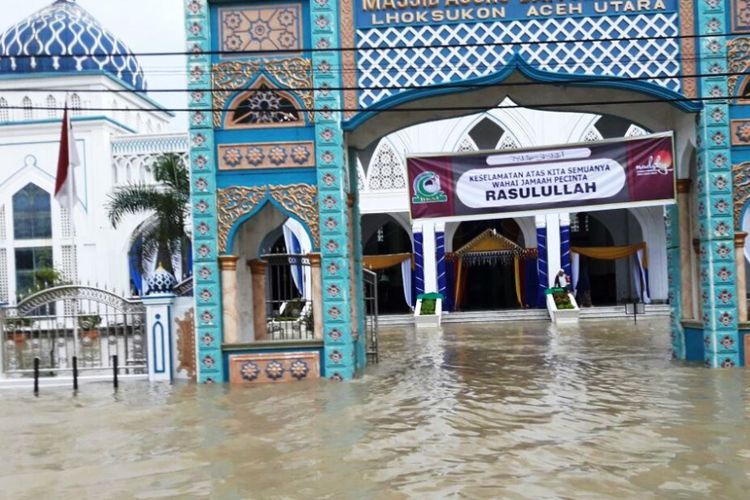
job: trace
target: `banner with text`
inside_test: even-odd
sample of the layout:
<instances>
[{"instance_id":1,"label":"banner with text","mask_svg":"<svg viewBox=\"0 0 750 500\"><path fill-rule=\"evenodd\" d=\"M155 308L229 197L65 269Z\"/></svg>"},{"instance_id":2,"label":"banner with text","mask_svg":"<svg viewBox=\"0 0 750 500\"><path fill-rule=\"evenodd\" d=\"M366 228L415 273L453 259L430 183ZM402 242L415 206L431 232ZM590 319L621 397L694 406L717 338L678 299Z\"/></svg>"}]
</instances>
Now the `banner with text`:
<instances>
[{"instance_id":1,"label":"banner with text","mask_svg":"<svg viewBox=\"0 0 750 500\"><path fill-rule=\"evenodd\" d=\"M483 214L498 214L509 215L567 208L597 210L632 205L656 205L673 203L675 196L675 171L672 132L631 139L626 139L531 150L484 152L471 154L407 157L412 218L447 218Z\"/></svg>"}]
</instances>

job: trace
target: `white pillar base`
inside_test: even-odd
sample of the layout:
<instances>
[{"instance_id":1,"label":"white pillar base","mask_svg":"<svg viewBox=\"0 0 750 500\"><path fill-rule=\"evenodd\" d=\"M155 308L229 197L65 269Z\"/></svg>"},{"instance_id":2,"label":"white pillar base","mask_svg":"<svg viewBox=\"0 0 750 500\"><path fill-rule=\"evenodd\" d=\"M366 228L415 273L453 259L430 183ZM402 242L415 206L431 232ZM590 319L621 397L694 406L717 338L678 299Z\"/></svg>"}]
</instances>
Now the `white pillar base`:
<instances>
[{"instance_id":1,"label":"white pillar base","mask_svg":"<svg viewBox=\"0 0 750 500\"><path fill-rule=\"evenodd\" d=\"M142 301L146 307L146 331L148 351L148 357L147 361L149 382L163 381L171 382L173 378L172 353L172 312L175 296L171 294L145 296Z\"/></svg>"}]
</instances>

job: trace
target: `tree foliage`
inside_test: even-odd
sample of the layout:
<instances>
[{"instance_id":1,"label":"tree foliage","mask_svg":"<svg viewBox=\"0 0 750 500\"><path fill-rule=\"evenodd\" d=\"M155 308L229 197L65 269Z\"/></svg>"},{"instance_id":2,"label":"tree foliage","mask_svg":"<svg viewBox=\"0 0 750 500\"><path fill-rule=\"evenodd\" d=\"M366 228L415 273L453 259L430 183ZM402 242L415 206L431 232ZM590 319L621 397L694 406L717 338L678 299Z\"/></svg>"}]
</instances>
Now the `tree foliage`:
<instances>
[{"instance_id":1,"label":"tree foliage","mask_svg":"<svg viewBox=\"0 0 750 500\"><path fill-rule=\"evenodd\" d=\"M185 227L185 222L188 216L190 189L189 172L182 158L176 154L165 154L158 157L152 166L152 170L156 185L149 185L141 182L120 188L110 196L107 204L108 218L116 229L127 215L147 214L151 215L133 234L131 244L139 273L143 274L143 263L155 258L168 272L174 272L172 261L175 256L183 254L189 247L189 240Z\"/></svg>"}]
</instances>

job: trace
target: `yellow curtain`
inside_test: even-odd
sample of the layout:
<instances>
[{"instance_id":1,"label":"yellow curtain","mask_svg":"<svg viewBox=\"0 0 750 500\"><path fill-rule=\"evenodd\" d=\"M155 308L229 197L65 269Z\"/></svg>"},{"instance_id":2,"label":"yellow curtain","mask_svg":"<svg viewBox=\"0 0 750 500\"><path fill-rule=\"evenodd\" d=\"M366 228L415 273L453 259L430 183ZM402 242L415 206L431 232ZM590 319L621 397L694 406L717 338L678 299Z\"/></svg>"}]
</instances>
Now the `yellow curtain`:
<instances>
[{"instance_id":1,"label":"yellow curtain","mask_svg":"<svg viewBox=\"0 0 750 500\"><path fill-rule=\"evenodd\" d=\"M521 290L520 269L520 265L519 258L517 255L514 259L515 283L516 296L519 307L523 308L523 304L521 296Z\"/></svg>"},{"instance_id":2,"label":"yellow curtain","mask_svg":"<svg viewBox=\"0 0 750 500\"><path fill-rule=\"evenodd\" d=\"M455 281L455 285L454 310L458 310L460 306L461 297L462 269L462 260L459 259L458 261Z\"/></svg>"},{"instance_id":3,"label":"yellow curtain","mask_svg":"<svg viewBox=\"0 0 750 500\"><path fill-rule=\"evenodd\" d=\"M596 259L607 260L614 260L631 256L635 254L640 250L644 250L643 255L643 267L647 269L648 265L646 246L646 242L641 242L636 244L625 246L601 247L571 247L571 252L584 256Z\"/></svg>"},{"instance_id":4,"label":"yellow curtain","mask_svg":"<svg viewBox=\"0 0 750 500\"><path fill-rule=\"evenodd\" d=\"M369 255L363 256L363 266L368 269L375 271L386 269L398 265L407 260L412 260L412 267L413 265L413 255L410 253L401 253L399 254L375 255Z\"/></svg>"}]
</instances>

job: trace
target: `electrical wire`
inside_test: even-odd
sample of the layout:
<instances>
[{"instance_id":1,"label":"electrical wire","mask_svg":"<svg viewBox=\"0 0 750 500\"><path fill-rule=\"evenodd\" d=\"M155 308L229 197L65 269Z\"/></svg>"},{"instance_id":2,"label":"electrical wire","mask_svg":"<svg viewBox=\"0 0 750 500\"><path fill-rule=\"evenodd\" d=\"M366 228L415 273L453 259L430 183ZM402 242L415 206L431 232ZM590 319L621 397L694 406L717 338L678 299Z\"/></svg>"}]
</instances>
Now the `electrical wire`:
<instances>
[{"instance_id":1,"label":"electrical wire","mask_svg":"<svg viewBox=\"0 0 750 500\"><path fill-rule=\"evenodd\" d=\"M651 98L619 100L546 103L527 106L521 104L489 106L462 106L387 108L374 106L366 108L296 108L297 112L318 113L324 113L379 112L424 112L447 111L478 111L494 109L545 108L553 108L624 105L633 104L695 102L708 102L734 100L736 96L720 95L722 96L708 96L692 98L684 97L662 98ZM210 113L228 111L221 108L169 108L147 109L143 108L125 109L102 107L76 107L75 111L140 112L193 112ZM65 107L53 106L34 106L28 107L12 105L0 108L10 110L53 111L63 111ZM243 111L267 112L270 110L259 107L243 106Z\"/></svg>"},{"instance_id":2,"label":"electrical wire","mask_svg":"<svg viewBox=\"0 0 750 500\"><path fill-rule=\"evenodd\" d=\"M240 57L244 56L278 54L306 54L320 52L342 52L404 50L439 49L448 48L467 48L505 46L539 45L581 43L607 43L631 41L648 41L717 38L727 37L737 35L730 32L714 33L684 34L601 38L597 39L589 38L580 39L572 38L557 40L536 40L456 43L448 43L429 45L381 45L346 47L320 48L313 47L295 51L281 49L228 51L222 50L196 51L170 51L113 53L109 52L77 53L61 55L47 54L0 54L0 57L23 59L38 58L42 59L51 58L91 58L116 56L149 57L187 56L191 57L208 55Z\"/></svg>"},{"instance_id":3,"label":"electrical wire","mask_svg":"<svg viewBox=\"0 0 750 500\"><path fill-rule=\"evenodd\" d=\"M750 75L750 71L735 71L731 72L700 73L688 74L677 73L668 75L649 75L633 77L603 76L574 74L566 75L576 78L555 84L563 85L587 83L618 83L640 81L721 77L744 76ZM517 83L510 82L488 83L477 83L455 82L438 83L427 85L417 85L351 86L325 87L329 91L406 90L424 89L437 90L457 88L472 89L488 87L510 87L544 85L550 85L550 82L532 81ZM148 93L224 92L228 91L262 92L266 89L255 88L241 89L217 86L209 88L177 88L149 89ZM87 94L85 93L140 94L144 93L134 89L102 89L64 88L65 92ZM39 93L60 92L61 88L45 87L36 88L30 87L18 87L20 88L0 89L0 92L23 93ZM274 90L302 92L314 92L322 89L320 87L299 87L285 86Z\"/></svg>"},{"instance_id":4,"label":"electrical wire","mask_svg":"<svg viewBox=\"0 0 750 500\"><path fill-rule=\"evenodd\" d=\"M384 70L393 70L394 66L398 66L400 72L409 73L422 72L426 66L437 72L447 70L454 72L458 70L466 71L495 69L497 65L481 63L467 64L463 63L459 64L446 63L439 65L434 64L424 65L413 64L408 65L401 61L390 60ZM325 72L307 62L300 63L295 60L285 60L281 59L274 62L285 61L284 69L290 71L297 71L312 74L316 74L336 72L343 74L355 73L363 71L360 65L368 61L361 61L352 65L341 64L341 66L329 64ZM617 59L610 58L612 63L627 64L639 63L643 64L662 63L669 62L674 63L701 62L704 58L699 55L692 56L678 55L666 55L655 57L633 57L623 56ZM593 58L576 58L575 60L558 62L543 62L523 61L528 67L539 68L543 71L552 71L556 68L563 67L576 67L602 64L602 60ZM160 70L155 67L149 67L147 74L152 75L191 75L194 70L188 67L171 70ZM221 72L227 75L245 75L244 70L229 70L225 69ZM142 71L121 71L121 75L140 75ZM263 68L272 68L273 61L262 61ZM232 61L249 64L249 61ZM143 73L147 73L144 68Z\"/></svg>"}]
</instances>

